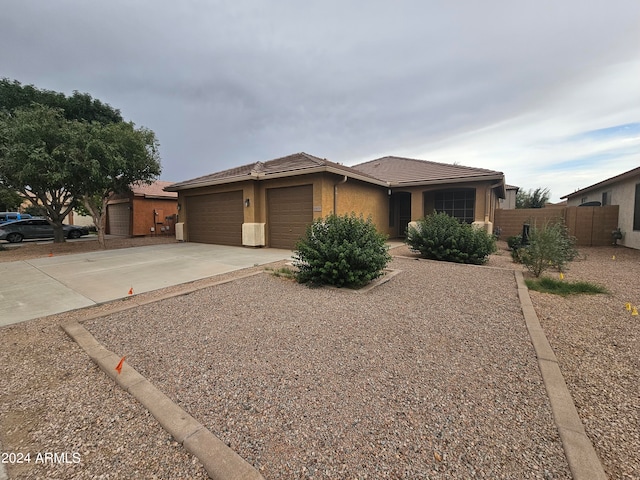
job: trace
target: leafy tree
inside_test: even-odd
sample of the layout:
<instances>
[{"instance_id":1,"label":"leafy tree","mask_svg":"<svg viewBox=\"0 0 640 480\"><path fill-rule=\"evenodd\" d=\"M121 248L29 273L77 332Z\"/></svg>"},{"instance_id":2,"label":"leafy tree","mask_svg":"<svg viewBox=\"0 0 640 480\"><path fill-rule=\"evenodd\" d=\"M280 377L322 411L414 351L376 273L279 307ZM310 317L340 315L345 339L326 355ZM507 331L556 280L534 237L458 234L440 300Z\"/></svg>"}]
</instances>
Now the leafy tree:
<instances>
[{"instance_id":1,"label":"leafy tree","mask_svg":"<svg viewBox=\"0 0 640 480\"><path fill-rule=\"evenodd\" d=\"M86 137L86 143L83 147L82 179L76 193L86 209L91 215L97 228L100 245L105 246L104 238L106 223L107 203L111 195L128 192L132 184L139 183L151 183L161 172L158 149L158 143L153 132L145 128L136 129L134 124L121 122L105 125L94 123L88 126Z\"/></svg>"},{"instance_id":2,"label":"leafy tree","mask_svg":"<svg viewBox=\"0 0 640 480\"><path fill-rule=\"evenodd\" d=\"M5 211L12 211L16 210L23 203L23 199L13 188L8 188L0 183L0 210Z\"/></svg>"},{"instance_id":3,"label":"leafy tree","mask_svg":"<svg viewBox=\"0 0 640 480\"><path fill-rule=\"evenodd\" d=\"M516 208L543 208L550 198L550 189L538 187L534 190L525 191L523 190L518 191L516 198Z\"/></svg>"},{"instance_id":4,"label":"leafy tree","mask_svg":"<svg viewBox=\"0 0 640 480\"><path fill-rule=\"evenodd\" d=\"M89 122L110 123L122 123L123 119L119 111L86 93L73 92L71 96L67 97L63 93L39 89L31 85L22 85L19 81L2 78L0 82L0 110L5 110L10 113L19 108L27 107L36 104L62 109L65 118L69 120L85 120Z\"/></svg>"},{"instance_id":5,"label":"leafy tree","mask_svg":"<svg viewBox=\"0 0 640 480\"><path fill-rule=\"evenodd\" d=\"M154 132L123 121L119 111L85 94L77 92L68 97L61 93L38 89L30 85L23 86L19 82L2 79L0 83L0 182L20 192L34 204L46 208L47 216L54 227L54 241L63 243L62 221L75 206L83 204L91 214L98 230L100 243L104 247L104 233L107 200L111 194L126 192L131 184L138 182L149 183L161 173L157 143Z\"/></svg>"},{"instance_id":6,"label":"leafy tree","mask_svg":"<svg viewBox=\"0 0 640 480\"><path fill-rule=\"evenodd\" d=\"M76 202L74 188L78 183L77 167L81 161L79 146L82 123L66 121L61 110L38 105L32 107L15 109L12 114L5 113L0 116L0 181L18 191L35 205L43 205L46 209L48 218L54 228L54 242L64 242L62 226L63 220L72 210Z\"/></svg>"}]
</instances>

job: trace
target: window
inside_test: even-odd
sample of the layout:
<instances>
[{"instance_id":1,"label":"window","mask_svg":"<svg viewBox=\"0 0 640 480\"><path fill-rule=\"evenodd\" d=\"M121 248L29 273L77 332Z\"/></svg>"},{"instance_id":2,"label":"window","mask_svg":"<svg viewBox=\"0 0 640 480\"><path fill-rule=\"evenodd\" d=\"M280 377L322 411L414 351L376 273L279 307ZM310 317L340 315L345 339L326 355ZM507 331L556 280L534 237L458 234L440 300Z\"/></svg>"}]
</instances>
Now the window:
<instances>
[{"instance_id":1,"label":"window","mask_svg":"<svg viewBox=\"0 0 640 480\"><path fill-rule=\"evenodd\" d=\"M435 197L435 212L443 212L465 223L472 223L475 219L474 209L475 205L475 189L462 189L458 190L453 190L436 192Z\"/></svg>"},{"instance_id":2,"label":"window","mask_svg":"<svg viewBox=\"0 0 640 480\"><path fill-rule=\"evenodd\" d=\"M635 200L634 209L633 230L636 231L640 231L640 184L637 184L635 190Z\"/></svg>"},{"instance_id":3,"label":"window","mask_svg":"<svg viewBox=\"0 0 640 480\"><path fill-rule=\"evenodd\" d=\"M602 198L601 205L603 206L610 205L611 199L611 192L609 191L602 193Z\"/></svg>"}]
</instances>

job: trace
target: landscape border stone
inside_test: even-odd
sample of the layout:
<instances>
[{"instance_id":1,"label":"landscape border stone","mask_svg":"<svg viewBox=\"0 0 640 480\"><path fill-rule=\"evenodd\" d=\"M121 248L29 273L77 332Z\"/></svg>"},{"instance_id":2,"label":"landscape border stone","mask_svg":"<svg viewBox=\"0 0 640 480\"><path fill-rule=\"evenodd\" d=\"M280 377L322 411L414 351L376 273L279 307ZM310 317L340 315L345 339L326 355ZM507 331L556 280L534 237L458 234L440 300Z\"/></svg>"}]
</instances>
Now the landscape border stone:
<instances>
[{"instance_id":1,"label":"landscape border stone","mask_svg":"<svg viewBox=\"0 0 640 480\"><path fill-rule=\"evenodd\" d=\"M544 385L546 389L554 419L560 436L568 463L574 480L607 480L603 466L590 440L587 435L561 371L556 357L538 319L521 271L514 271L517 284L519 298L528 331L535 350Z\"/></svg>"},{"instance_id":2,"label":"landscape border stone","mask_svg":"<svg viewBox=\"0 0 640 480\"><path fill-rule=\"evenodd\" d=\"M122 388L137 399L156 419L167 432L189 452L198 458L211 478L215 480L265 480L258 471L158 389L132 367L125 362L119 374L115 368L121 358L104 348L78 321L72 321L61 325L64 330L89 356L100 368Z\"/></svg>"}]
</instances>

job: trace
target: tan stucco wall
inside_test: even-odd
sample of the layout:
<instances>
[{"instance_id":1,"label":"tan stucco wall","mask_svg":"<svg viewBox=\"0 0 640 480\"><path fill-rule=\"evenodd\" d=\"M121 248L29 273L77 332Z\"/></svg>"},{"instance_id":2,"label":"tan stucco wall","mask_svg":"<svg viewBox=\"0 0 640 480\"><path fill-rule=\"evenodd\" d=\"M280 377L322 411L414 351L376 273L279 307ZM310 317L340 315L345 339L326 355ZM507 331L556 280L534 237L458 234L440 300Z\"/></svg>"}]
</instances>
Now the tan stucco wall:
<instances>
[{"instance_id":1,"label":"tan stucco wall","mask_svg":"<svg viewBox=\"0 0 640 480\"><path fill-rule=\"evenodd\" d=\"M347 182L337 185L337 215L349 214L353 212L357 215L362 214L365 219L370 215L379 232L389 235L389 208L388 189L384 187L369 184L349 178ZM333 185L331 189L333 194Z\"/></svg>"},{"instance_id":2,"label":"tan stucco wall","mask_svg":"<svg viewBox=\"0 0 640 480\"><path fill-rule=\"evenodd\" d=\"M633 231L633 223L635 203L635 191L636 185L640 183L640 175L613 184L567 199L567 206L577 206L584 202L597 201L602 201L602 196L603 192L610 192L610 204L619 206L618 226L624 234L624 238L617 243L635 249L640 249L640 231Z\"/></svg>"},{"instance_id":3,"label":"tan stucco wall","mask_svg":"<svg viewBox=\"0 0 640 480\"><path fill-rule=\"evenodd\" d=\"M354 212L367 218L370 214L374 223L380 232L393 237L397 235L397 225L389 228L389 191L387 187L371 184L350 178L342 184L343 176L330 173L319 173L262 181L249 180L221 186L206 187L178 192L180 208L178 221L188 223L188 218L185 197L189 196L243 190L243 199L250 199L250 206L244 208L244 223L267 223L267 189L278 188L313 184L313 198L314 218L321 218L332 213L334 209L334 192L337 191L336 206L336 213L340 215ZM393 193L406 192L411 193L411 220L415 221L433 212L433 192L452 188L446 184L423 187L425 186L391 189ZM455 188L476 188L475 220L481 222L485 221L487 198L489 198L488 220L493 222L494 212L497 201L494 191L490 191L491 182L456 184Z\"/></svg>"}]
</instances>

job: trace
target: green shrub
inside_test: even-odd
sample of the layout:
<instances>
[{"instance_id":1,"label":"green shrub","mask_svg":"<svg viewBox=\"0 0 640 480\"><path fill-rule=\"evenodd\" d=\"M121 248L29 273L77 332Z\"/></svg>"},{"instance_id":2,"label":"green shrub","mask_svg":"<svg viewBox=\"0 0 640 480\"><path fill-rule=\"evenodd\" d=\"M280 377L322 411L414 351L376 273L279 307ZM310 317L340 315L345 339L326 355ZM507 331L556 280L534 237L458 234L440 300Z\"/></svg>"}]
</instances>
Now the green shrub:
<instances>
[{"instance_id":1,"label":"green shrub","mask_svg":"<svg viewBox=\"0 0 640 480\"><path fill-rule=\"evenodd\" d=\"M507 238L507 244L509 249L513 251L521 247L522 245L522 235L520 234L516 234L518 235L511 236Z\"/></svg>"},{"instance_id":2,"label":"green shrub","mask_svg":"<svg viewBox=\"0 0 640 480\"><path fill-rule=\"evenodd\" d=\"M517 256L519 260L535 277L539 277L543 272L552 267L561 272L565 269L566 265L577 257L578 253L575 247L575 238L569 235L567 227L563 223L559 222L557 223L547 223L543 227L531 226L529 234L529 245L517 250Z\"/></svg>"},{"instance_id":3,"label":"green shrub","mask_svg":"<svg viewBox=\"0 0 640 480\"><path fill-rule=\"evenodd\" d=\"M460 263L475 264L484 264L490 254L496 251L496 240L484 230L471 225L462 223L455 218L443 213L434 213L418 221L417 228L411 227L407 230L406 242L413 251L419 252L423 258Z\"/></svg>"},{"instance_id":4,"label":"green shrub","mask_svg":"<svg viewBox=\"0 0 640 480\"><path fill-rule=\"evenodd\" d=\"M391 259L386 242L386 237L378 232L370 217L366 220L353 214L340 216L330 215L323 219L316 219L307 229L304 237L297 242L294 254L294 266L298 268L297 279L300 283L308 283L312 285L333 285L339 287L359 287L368 283L382 275L384 269Z\"/></svg>"}]
</instances>

